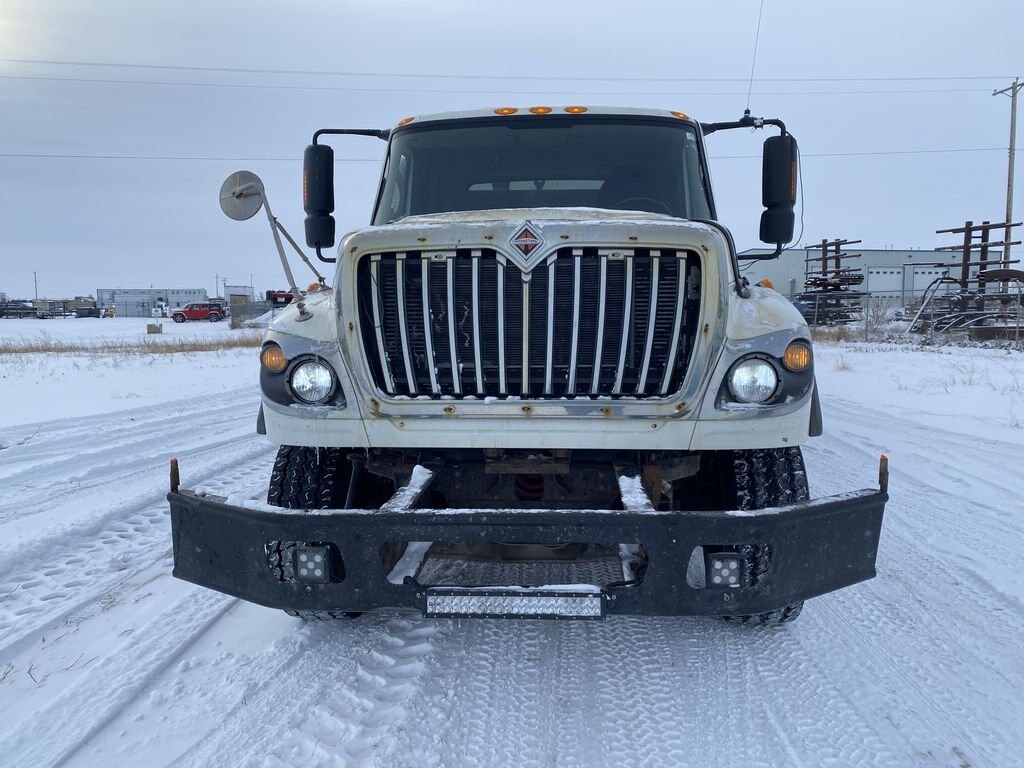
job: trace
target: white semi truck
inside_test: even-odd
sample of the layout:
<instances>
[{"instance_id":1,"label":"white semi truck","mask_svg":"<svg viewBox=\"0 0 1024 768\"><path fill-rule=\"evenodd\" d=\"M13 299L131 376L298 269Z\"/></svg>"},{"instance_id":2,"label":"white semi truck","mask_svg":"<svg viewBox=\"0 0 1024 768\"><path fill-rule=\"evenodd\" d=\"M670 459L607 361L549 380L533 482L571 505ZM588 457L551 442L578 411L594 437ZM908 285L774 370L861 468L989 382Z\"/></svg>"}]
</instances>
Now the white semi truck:
<instances>
[{"instance_id":1,"label":"white semi truck","mask_svg":"<svg viewBox=\"0 0 1024 768\"><path fill-rule=\"evenodd\" d=\"M797 180L797 145L781 121L745 116L736 122L702 124L677 111L539 105L407 118L390 130L321 129L305 152L306 241L336 272L299 292L284 255L279 232L300 249L265 208L295 299L272 323L261 346L259 431L280 447L263 500L218 498L182 489L173 470L171 502L176 577L309 618L352 617L369 610L408 610L439 617L597 618L610 614L713 615L748 623L775 624L795 619L804 600L872 577L886 497L884 470L876 488L811 500L800 445L822 431L809 330L793 305L772 290L748 285L740 272L732 236L717 220L704 136L730 127L779 130L764 142L762 240L781 249L792 238ZM334 256L334 157L327 136L365 134L388 142L371 224L342 237ZM240 171L224 183L221 206L236 219L248 218L266 204L266 192L255 175Z\"/></svg>"}]
</instances>

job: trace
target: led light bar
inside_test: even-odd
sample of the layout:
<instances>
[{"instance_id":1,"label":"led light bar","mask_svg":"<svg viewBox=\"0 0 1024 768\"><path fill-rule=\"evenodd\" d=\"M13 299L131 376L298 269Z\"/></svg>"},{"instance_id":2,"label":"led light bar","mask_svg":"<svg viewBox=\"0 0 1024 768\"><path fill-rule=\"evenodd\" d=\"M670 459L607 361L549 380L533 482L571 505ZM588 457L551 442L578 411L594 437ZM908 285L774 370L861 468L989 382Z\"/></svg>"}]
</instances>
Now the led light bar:
<instances>
[{"instance_id":1,"label":"led light bar","mask_svg":"<svg viewBox=\"0 0 1024 768\"><path fill-rule=\"evenodd\" d=\"M583 593L544 591L477 590L428 590L423 615L438 618L557 618L599 619L604 617L604 601L601 592Z\"/></svg>"}]
</instances>

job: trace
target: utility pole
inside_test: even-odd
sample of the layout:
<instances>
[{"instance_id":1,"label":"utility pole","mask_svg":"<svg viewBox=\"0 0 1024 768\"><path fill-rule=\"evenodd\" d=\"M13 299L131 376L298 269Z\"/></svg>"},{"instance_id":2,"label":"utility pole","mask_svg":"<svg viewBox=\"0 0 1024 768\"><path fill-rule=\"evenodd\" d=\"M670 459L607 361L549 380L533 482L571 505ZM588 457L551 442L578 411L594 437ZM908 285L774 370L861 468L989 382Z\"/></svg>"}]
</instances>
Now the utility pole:
<instances>
[{"instance_id":1,"label":"utility pole","mask_svg":"<svg viewBox=\"0 0 1024 768\"><path fill-rule=\"evenodd\" d=\"M215 282L214 299L218 295L220 288L220 275L216 273L215 278Z\"/></svg>"},{"instance_id":2,"label":"utility pole","mask_svg":"<svg viewBox=\"0 0 1024 768\"><path fill-rule=\"evenodd\" d=\"M34 298L38 301L38 291L37 276L37 272L33 270L34 292Z\"/></svg>"},{"instance_id":3,"label":"utility pole","mask_svg":"<svg viewBox=\"0 0 1024 768\"><path fill-rule=\"evenodd\" d=\"M1015 154L1017 93L1024 87L1024 83L1019 82L1019 78L1015 78L1012 84L1006 88L993 91L993 95L1009 95L1011 99L1011 108L1007 192L1006 213L1005 223L1006 227L1004 239L1005 243L1003 254L1003 268L1009 268L1010 258L1011 223L1013 218L1013 190Z\"/></svg>"}]
</instances>

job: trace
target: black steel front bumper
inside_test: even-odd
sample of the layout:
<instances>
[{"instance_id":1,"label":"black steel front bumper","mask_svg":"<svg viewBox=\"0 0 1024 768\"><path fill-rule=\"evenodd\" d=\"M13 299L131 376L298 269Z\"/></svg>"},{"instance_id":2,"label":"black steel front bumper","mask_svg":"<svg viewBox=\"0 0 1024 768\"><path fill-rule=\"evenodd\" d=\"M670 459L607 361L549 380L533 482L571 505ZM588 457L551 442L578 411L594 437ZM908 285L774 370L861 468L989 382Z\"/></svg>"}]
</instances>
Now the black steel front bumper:
<instances>
[{"instance_id":1,"label":"black steel front bumper","mask_svg":"<svg viewBox=\"0 0 1024 768\"><path fill-rule=\"evenodd\" d=\"M187 491L170 492L175 577L265 606L303 611L325 610L359 612L377 609L426 610L429 590L413 582L397 584L387 581L389 566L380 555L386 542L482 542L642 544L649 564L640 583L604 589L603 613L643 615L737 615L763 613L872 578L887 494L881 490L861 490L784 507L745 512L515 511L356 510L262 511L229 505L216 497L199 497ZM767 545L771 554L766 571L753 584L730 588L689 586L686 577L688 561L697 545ZM287 579L268 564L268 548L281 541L329 544L343 562L343 578L329 583L308 583Z\"/></svg>"}]
</instances>

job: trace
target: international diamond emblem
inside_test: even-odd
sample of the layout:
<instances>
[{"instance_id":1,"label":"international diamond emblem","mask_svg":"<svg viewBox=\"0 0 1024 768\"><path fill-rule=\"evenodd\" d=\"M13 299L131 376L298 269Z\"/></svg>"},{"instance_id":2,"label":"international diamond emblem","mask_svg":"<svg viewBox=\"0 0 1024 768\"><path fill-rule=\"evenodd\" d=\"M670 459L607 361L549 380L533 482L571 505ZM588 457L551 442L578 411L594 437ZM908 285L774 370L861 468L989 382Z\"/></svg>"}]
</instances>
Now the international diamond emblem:
<instances>
[{"instance_id":1,"label":"international diamond emblem","mask_svg":"<svg viewBox=\"0 0 1024 768\"><path fill-rule=\"evenodd\" d=\"M531 253L543 244L543 238L532 229L531 225L527 224L522 227L513 237L510 241L511 245L517 249L524 257L529 257Z\"/></svg>"}]
</instances>

